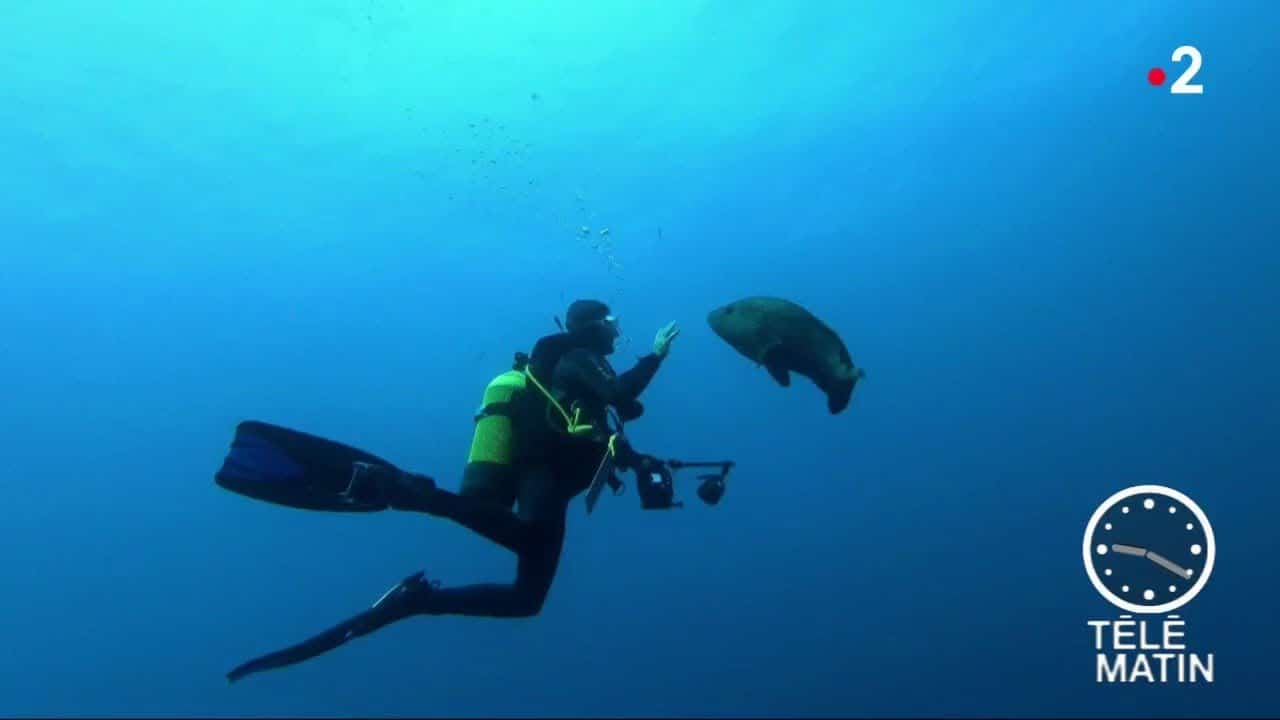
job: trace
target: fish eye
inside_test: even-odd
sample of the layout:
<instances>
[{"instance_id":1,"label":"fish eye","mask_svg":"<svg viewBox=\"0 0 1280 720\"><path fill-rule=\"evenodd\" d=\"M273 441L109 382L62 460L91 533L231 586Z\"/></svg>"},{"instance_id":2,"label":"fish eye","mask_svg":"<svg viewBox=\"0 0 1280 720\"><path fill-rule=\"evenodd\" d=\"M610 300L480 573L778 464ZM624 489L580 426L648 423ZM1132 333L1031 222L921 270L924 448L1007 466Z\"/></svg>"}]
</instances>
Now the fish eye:
<instances>
[{"instance_id":1,"label":"fish eye","mask_svg":"<svg viewBox=\"0 0 1280 720\"><path fill-rule=\"evenodd\" d=\"M724 312L727 316L727 314L731 314L735 311L735 306L731 305L725 308Z\"/></svg>"}]
</instances>

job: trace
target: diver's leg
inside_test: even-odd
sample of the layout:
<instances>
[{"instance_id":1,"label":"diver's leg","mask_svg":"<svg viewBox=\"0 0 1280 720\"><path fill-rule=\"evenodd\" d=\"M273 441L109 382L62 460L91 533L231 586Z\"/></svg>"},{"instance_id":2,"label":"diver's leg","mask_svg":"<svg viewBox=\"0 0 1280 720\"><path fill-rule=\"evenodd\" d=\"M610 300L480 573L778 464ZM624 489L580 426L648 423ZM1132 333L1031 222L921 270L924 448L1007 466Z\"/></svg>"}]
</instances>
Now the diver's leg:
<instances>
[{"instance_id":1,"label":"diver's leg","mask_svg":"<svg viewBox=\"0 0 1280 720\"><path fill-rule=\"evenodd\" d=\"M375 487L377 491L365 490L366 495L374 491L394 509L421 512L450 519L497 544L519 555L527 548L545 542L544 533L527 522L509 508L482 497L463 495L439 488L433 479L424 475L399 471L383 466L367 465L359 469L363 473L352 485L358 484L363 488Z\"/></svg>"},{"instance_id":2,"label":"diver's leg","mask_svg":"<svg viewBox=\"0 0 1280 720\"><path fill-rule=\"evenodd\" d=\"M546 527L530 521L503 505L478 497L462 495L438 488L424 504L425 511L436 516L448 518L516 554L522 556L554 539L554 527Z\"/></svg>"},{"instance_id":3,"label":"diver's leg","mask_svg":"<svg viewBox=\"0 0 1280 720\"><path fill-rule=\"evenodd\" d=\"M246 662L227 673L228 681L234 682L250 674L293 665L337 648L351 639L365 635L404 618L417 614L440 615L444 614L497 617L529 617L539 612L554 579L563 543L569 498L551 471L545 468L533 468L522 474L518 521L534 530L518 552L517 577L513 584L484 584L442 589L425 579L422 571L407 577L386 593L369 609L300 643Z\"/></svg>"},{"instance_id":4,"label":"diver's leg","mask_svg":"<svg viewBox=\"0 0 1280 720\"><path fill-rule=\"evenodd\" d=\"M564 539L569 499L557 478L547 468L539 467L523 471L520 481L519 513L522 521L536 532L528 546L518 553L516 578L512 584L478 584L452 588L434 589L422 598L420 613L513 618L534 616L541 610L557 571Z\"/></svg>"}]
</instances>

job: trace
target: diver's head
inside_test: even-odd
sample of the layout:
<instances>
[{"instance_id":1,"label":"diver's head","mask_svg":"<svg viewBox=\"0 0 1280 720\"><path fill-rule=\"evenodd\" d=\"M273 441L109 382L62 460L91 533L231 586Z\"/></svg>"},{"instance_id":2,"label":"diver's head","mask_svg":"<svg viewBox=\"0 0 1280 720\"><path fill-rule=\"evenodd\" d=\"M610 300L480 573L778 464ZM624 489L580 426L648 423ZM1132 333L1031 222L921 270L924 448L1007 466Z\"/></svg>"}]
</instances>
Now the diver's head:
<instances>
[{"instance_id":1,"label":"diver's head","mask_svg":"<svg viewBox=\"0 0 1280 720\"><path fill-rule=\"evenodd\" d=\"M607 305L600 301L587 299L574 301L566 311L565 327L568 332L582 339L584 346L603 355L611 354L614 350L614 342L620 335L620 326L617 318L611 314Z\"/></svg>"}]
</instances>

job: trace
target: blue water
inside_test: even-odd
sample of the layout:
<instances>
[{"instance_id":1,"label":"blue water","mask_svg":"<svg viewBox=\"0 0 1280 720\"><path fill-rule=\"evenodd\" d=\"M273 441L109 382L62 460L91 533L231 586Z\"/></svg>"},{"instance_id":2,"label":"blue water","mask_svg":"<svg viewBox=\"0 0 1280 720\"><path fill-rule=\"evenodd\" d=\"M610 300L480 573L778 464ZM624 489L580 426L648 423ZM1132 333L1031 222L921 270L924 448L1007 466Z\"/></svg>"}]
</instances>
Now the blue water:
<instances>
[{"instance_id":1,"label":"blue water","mask_svg":"<svg viewBox=\"0 0 1280 720\"><path fill-rule=\"evenodd\" d=\"M353 0L9 2L0 13L0 408L5 490L0 715L1037 715L1276 715L1277 463L1280 270L1274 43L1280 13L1263 3L911 3L751 1L478 3ZM627 367L668 320L684 328L630 432L636 445L664 456L738 460L723 504L704 508L683 483L684 510L642 513L633 496L607 497L589 519L576 501L561 571L541 617L517 621L430 617L402 623L306 664L227 686L222 673L242 660L302 638L368 605L391 583L418 568L448 584L509 580L513 558L455 525L413 514L331 515L280 508L221 491L211 481L238 420L255 417L343 440L457 485L482 388L579 296L610 301L630 340L615 359ZM1140 483L1167 484L1195 498L1217 529L1218 565L1204 591L1182 611L1194 651L1216 654L1212 685L1096 685L1091 619L1117 617L1084 576L1079 547L1088 516L1112 492ZM832 417L807 381L784 390L712 334L704 317L714 306L754 293L794 298L838 329L867 375L847 413ZM1183 43L1201 48L1203 96L1176 96L1145 81Z\"/></svg>"}]
</instances>

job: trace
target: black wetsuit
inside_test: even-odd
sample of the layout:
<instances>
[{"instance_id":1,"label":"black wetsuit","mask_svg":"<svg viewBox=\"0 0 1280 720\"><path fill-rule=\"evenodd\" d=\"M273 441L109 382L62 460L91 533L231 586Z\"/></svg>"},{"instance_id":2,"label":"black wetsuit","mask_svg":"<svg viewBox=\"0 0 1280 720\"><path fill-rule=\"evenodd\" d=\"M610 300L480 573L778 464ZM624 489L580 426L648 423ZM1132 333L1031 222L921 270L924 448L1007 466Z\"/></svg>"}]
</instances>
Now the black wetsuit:
<instances>
[{"instance_id":1,"label":"black wetsuit","mask_svg":"<svg viewBox=\"0 0 1280 720\"><path fill-rule=\"evenodd\" d=\"M502 617L526 617L539 613L556 574L564 537L570 500L588 488L605 449L599 442L549 437L544 452L524 461L518 471L517 512L499 505L441 490L434 492L426 509L429 513L449 518L516 553L518 561L515 581L509 584L484 584L436 589L423 597L420 613ZM584 419L605 428L608 408L613 407L624 421L636 419L644 412L637 398L655 376L661 362L657 355L644 356L631 370L618 375L603 356L580 347L561 355L552 372L551 389L565 407L576 400Z\"/></svg>"},{"instance_id":2,"label":"black wetsuit","mask_svg":"<svg viewBox=\"0 0 1280 720\"><path fill-rule=\"evenodd\" d=\"M245 662L226 675L230 682L261 671L293 665L326 652L387 625L413 615L459 615L515 618L536 615L541 609L555 577L561 553L570 501L589 486L606 447L596 440L578 440L554 432L539 436L539 450L523 457L518 469L517 510L481 497L463 495L435 487L434 481L424 476L385 470L396 479L385 484L384 492L392 508L419 511L451 519L517 554L516 580L508 584L478 584L443 589L419 572L400 581L370 608L296 645ZM618 376L602 355L580 348L552 354L554 359L540 364L539 347L535 346L532 367L551 379L551 390L565 404L576 400L584 415L603 428L608 408L612 406L623 420L635 419L644 411L637 398L655 376L661 361L655 354L642 358L634 368ZM573 337L562 335L545 337L546 346L562 345Z\"/></svg>"},{"instance_id":3,"label":"black wetsuit","mask_svg":"<svg viewBox=\"0 0 1280 720\"><path fill-rule=\"evenodd\" d=\"M484 497L462 495L435 486L434 479L370 464L369 471L382 476L373 480L390 506L449 518L517 554L516 579L512 584L489 583L442 589L419 572L403 579L368 609L302 642L245 662L226 674L231 682L259 672L297 664L411 615L468 615L492 618L525 618L539 613L556 576L570 501L589 486L606 448L599 438L581 439L548 430L542 418L524 418L532 431L531 452L521 453L517 466L517 510ZM638 399L662 363L657 355L644 356L632 369L618 376L603 355L590 350L575 337L563 333L541 339L530 356L530 368L537 378L550 378L550 388L564 405L576 402L583 414L580 419L604 428L609 406L625 421L636 419L645 412Z\"/></svg>"}]
</instances>

